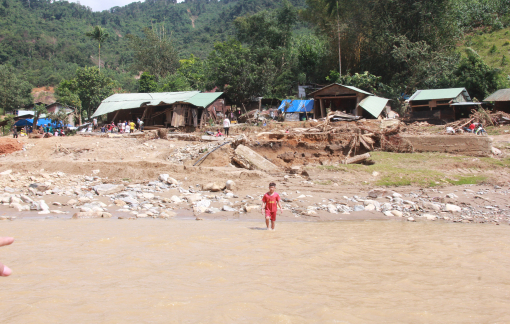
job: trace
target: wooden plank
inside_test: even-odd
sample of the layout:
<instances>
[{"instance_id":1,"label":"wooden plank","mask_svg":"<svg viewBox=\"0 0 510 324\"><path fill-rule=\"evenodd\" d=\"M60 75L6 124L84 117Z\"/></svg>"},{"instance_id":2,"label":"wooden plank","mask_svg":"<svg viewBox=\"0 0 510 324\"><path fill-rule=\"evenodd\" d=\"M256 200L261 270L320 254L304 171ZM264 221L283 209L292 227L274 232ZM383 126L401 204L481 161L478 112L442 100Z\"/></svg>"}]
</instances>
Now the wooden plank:
<instances>
[{"instance_id":1,"label":"wooden plank","mask_svg":"<svg viewBox=\"0 0 510 324\"><path fill-rule=\"evenodd\" d=\"M119 109L115 114L112 120L112 122L113 124L120 111Z\"/></svg>"},{"instance_id":2,"label":"wooden plank","mask_svg":"<svg viewBox=\"0 0 510 324\"><path fill-rule=\"evenodd\" d=\"M347 99L351 98L355 98L358 96L354 95L348 95L344 96L316 96L317 99L342 99L347 98Z\"/></svg>"},{"instance_id":3,"label":"wooden plank","mask_svg":"<svg viewBox=\"0 0 510 324\"><path fill-rule=\"evenodd\" d=\"M321 117L319 118L325 117L326 115L324 107L323 100L324 99L320 98L320 103L321 113Z\"/></svg>"}]
</instances>

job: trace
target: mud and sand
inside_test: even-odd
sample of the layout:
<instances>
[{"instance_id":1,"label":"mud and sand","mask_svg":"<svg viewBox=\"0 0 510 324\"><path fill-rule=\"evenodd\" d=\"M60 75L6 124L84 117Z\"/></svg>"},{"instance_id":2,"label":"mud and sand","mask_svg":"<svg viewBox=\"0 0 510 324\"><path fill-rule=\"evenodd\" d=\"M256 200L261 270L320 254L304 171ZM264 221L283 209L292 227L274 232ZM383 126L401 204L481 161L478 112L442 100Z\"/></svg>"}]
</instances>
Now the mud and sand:
<instances>
[{"instance_id":1,"label":"mud and sand","mask_svg":"<svg viewBox=\"0 0 510 324\"><path fill-rule=\"evenodd\" d=\"M342 157L330 146L339 144L310 143L301 147L285 141L271 145L252 138L247 145L276 165L274 172L241 169L232 162L233 149L227 145L210 154L199 166L192 166L212 147L217 144L162 139L88 136L75 136L38 139L19 139L22 150L0 156L0 173L11 169L10 174L0 176L1 185L10 188L12 195L28 194L35 199L44 199L51 209L62 212L52 216L68 218L83 207L84 203L66 204L70 199L84 197L103 204L104 210L115 216L144 217L148 214L156 217L165 210L170 210L176 218L193 218L198 216L194 211L195 201L188 200L187 195L199 194L201 199L211 200L210 209L214 212L200 212L199 219L222 219L255 220L262 218L259 208L247 212L245 206L260 205L260 196L266 193L268 182L277 182L277 190L287 201L279 221L321 221L366 219L389 220L402 220L430 215L430 211L423 207L423 202L439 203L440 209L432 211L436 218L454 222L508 223L509 217L508 183L509 173L507 169L498 169L498 190L493 185L443 186L432 188L409 186L394 188L371 203L368 196L379 176L360 170L351 170L347 172L332 172L326 168L317 167L338 164ZM152 193L157 196L145 203L155 207L125 209L112 203L119 197L94 195L92 187L104 183L124 186L135 196L142 197L144 193ZM200 191L203 185L214 182L224 183L228 180L235 181L234 197L221 193L211 193ZM165 173L178 181L178 185L159 189L158 176ZM49 182L50 188L44 192L35 193L29 189L30 184ZM477 165L475 160L443 167L458 171L467 165ZM445 210L446 204L459 205L465 211L453 214ZM0 207L2 215L14 214L9 202ZM20 217L37 217L38 209L15 214ZM393 191L408 201L407 205L391 195ZM175 196L183 203L173 203L165 200ZM394 209L402 212L399 218L388 213ZM298 171L289 173L289 168L299 166ZM140 205L144 206L144 198L140 198Z\"/></svg>"}]
</instances>

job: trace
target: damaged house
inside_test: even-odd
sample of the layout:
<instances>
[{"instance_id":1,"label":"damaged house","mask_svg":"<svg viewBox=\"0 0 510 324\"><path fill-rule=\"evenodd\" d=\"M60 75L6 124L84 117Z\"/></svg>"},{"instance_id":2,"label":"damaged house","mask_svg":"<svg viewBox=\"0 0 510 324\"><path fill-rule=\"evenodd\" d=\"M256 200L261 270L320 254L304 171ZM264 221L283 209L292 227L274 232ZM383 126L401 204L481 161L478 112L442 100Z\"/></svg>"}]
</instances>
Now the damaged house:
<instances>
[{"instance_id":1,"label":"damaged house","mask_svg":"<svg viewBox=\"0 0 510 324\"><path fill-rule=\"evenodd\" d=\"M313 97L314 103L314 107L313 111L315 119L326 117L328 109L330 112L339 111L369 119L378 118L388 104L389 99L378 97L373 94L352 86L343 85L335 83L322 88L309 94L310 97Z\"/></svg>"},{"instance_id":2,"label":"damaged house","mask_svg":"<svg viewBox=\"0 0 510 324\"><path fill-rule=\"evenodd\" d=\"M417 90L409 100L410 116L411 120L423 120L440 122L457 120L463 118L467 118L473 108L479 108L481 103L477 102L472 102L470 96L465 88L450 88L446 89L422 90Z\"/></svg>"},{"instance_id":3,"label":"damaged house","mask_svg":"<svg viewBox=\"0 0 510 324\"><path fill-rule=\"evenodd\" d=\"M501 111L506 113L510 113L510 89L500 89L485 99L484 102L494 102L494 109L497 111Z\"/></svg>"},{"instance_id":4,"label":"damaged house","mask_svg":"<svg viewBox=\"0 0 510 324\"><path fill-rule=\"evenodd\" d=\"M131 93L115 94L103 100L95 112L92 117L97 117L103 115L107 115L107 123L117 123L121 121L136 121L138 117L143 121L146 129L150 129L172 127L200 127L207 123L211 118L214 121L225 113L226 108L223 92L205 93L201 93L198 91L184 91L180 92L150 93Z\"/></svg>"}]
</instances>

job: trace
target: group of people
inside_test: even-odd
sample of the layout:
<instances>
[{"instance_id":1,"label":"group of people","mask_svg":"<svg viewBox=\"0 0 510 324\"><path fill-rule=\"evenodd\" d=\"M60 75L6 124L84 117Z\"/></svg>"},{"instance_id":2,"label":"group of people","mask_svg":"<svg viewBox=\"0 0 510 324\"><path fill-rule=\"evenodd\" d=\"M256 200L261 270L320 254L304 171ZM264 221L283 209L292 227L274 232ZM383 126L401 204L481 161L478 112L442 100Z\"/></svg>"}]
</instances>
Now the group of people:
<instances>
[{"instance_id":1,"label":"group of people","mask_svg":"<svg viewBox=\"0 0 510 324\"><path fill-rule=\"evenodd\" d=\"M51 124L45 124L40 126L36 129L35 133L47 135L45 134L49 134L49 136L65 136L65 131L61 128L58 129L53 127ZM33 132L32 126L25 126L21 128L20 132L18 132L17 126L13 126L13 138L18 138L18 136L28 136L26 135Z\"/></svg>"},{"instance_id":2,"label":"group of people","mask_svg":"<svg viewBox=\"0 0 510 324\"><path fill-rule=\"evenodd\" d=\"M463 129L465 132L472 133L479 135L483 134L485 132L486 134L486 132L483 127L482 123L472 123L468 126L470 127L463 127Z\"/></svg>"},{"instance_id":3,"label":"group of people","mask_svg":"<svg viewBox=\"0 0 510 324\"><path fill-rule=\"evenodd\" d=\"M125 121L121 121L116 125L112 120L112 123L103 125L101 128L101 132L106 133L113 133L115 132L123 134L126 133L132 133L137 129L143 132L144 128L144 122L139 118L137 118L137 122L124 120ZM97 119L94 119L93 123L96 130L97 127Z\"/></svg>"}]
</instances>

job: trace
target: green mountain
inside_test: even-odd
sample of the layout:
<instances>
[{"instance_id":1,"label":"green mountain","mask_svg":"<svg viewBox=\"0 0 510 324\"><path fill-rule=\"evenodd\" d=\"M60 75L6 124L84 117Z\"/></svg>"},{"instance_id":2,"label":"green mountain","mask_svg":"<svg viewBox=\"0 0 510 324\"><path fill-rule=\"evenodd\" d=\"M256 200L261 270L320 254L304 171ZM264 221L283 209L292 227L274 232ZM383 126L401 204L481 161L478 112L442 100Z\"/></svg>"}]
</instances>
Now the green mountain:
<instances>
[{"instance_id":1,"label":"green mountain","mask_svg":"<svg viewBox=\"0 0 510 324\"><path fill-rule=\"evenodd\" d=\"M463 42L458 47L463 54L465 49L470 48L474 49L481 57L485 63L492 67L501 69L507 76L510 76L510 28L504 28L504 29L486 32L482 30L474 31L465 35Z\"/></svg>"},{"instance_id":2,"label":"green mountain","mask_svg":"<svg viewBox=\"0 0 510 324\"><path fill-rule=\"evenodd\" d=\"M135 2L123 7L114 7L107 11L94 12L89 8L78 4L65 1L37 0L0 0L0 64L10 64L25 75L34 86L57 85L61 80L73 77L77 67L98 65L98 50L96 42L85 36L92 26L99 25L106 29L110 36L101 47L101 65L106 67L103 71L116 80L127 90L135 89L134 75L139 73L132 69L133 52L125 36L129 34L141 36L143 28L151 27L163 30L173 41L182 59L192 54L204 59L210 51L214 43L226 40L234 34L231 22L237 17L258 12L262 10L272 10L281 4L282 0L187 0L179 4L174 0L148 0L144 2ZM306 0L290 0L295 7L303 7Z\"/></svg>"}]
</instances>

